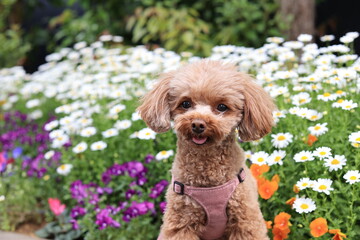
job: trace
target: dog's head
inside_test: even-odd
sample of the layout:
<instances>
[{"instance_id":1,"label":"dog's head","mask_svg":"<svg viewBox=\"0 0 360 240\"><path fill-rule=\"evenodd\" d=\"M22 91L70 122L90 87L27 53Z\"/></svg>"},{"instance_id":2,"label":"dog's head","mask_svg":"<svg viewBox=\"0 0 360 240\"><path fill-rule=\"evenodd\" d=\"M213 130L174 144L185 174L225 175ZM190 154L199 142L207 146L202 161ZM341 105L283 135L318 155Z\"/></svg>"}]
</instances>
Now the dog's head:
<instances>
[{"instance_id":1,"label":"dog's head","mask_svg":"<svg viewBox=\"0 0 360 240\"><path fill-rule=\"evenodd\" d=\"M167 73L161 75L159 81L150 92L143 97L141 106L138 109L142 118L150 128L157 132L165 132L171 128L170 120L174 120L176 133L188 142L198 145L211 145L222 141L238 127L240 138L245 141L250 141L258 139L270 132L273 124L272 112L274 109L274 105L270 96L246 74L237 72L234 65L217 61L203 60L198 62L186 65L175 71Z\"/></svg>"}]
</instances>

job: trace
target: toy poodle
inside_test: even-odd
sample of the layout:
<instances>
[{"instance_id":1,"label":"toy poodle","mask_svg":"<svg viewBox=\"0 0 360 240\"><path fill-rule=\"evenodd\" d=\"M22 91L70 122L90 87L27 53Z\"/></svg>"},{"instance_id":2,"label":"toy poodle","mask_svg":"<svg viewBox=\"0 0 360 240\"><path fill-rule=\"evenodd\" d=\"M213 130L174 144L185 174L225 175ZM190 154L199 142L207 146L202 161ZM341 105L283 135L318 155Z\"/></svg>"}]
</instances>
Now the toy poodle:
<instances>
[{"instance_id":1,"label":"toy poodle","mask_svg":"<svg viewBox=\"0 0 360 240\"><path fill-rule=\"evenodd\" d=\"M157 132L164 132L170 130L172 120L177 136L177 153L171 169L172 182L166 193L167 206L164 215L159 240L213 240L217 239L244 240L259 240L268 239L266 226L258 202L257 184L245 163L244 154L237 141L238 136L244 141L258 140L271 131L273 124L272 112L275 108L273 101L269 95L246 74L238 72L233 64L204 59L181 67L178 70L162 74L158 82L151 91L144 96L138 109L142 118L150 128Z\"/></svg>"}]
</instances>

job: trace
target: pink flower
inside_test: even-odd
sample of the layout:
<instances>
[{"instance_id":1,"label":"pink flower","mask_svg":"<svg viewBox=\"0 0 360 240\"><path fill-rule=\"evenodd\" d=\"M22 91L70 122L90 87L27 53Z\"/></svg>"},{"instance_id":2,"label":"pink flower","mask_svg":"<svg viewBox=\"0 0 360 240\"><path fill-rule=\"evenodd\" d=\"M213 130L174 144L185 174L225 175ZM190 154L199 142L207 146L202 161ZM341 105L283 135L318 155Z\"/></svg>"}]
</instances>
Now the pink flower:
<instances>
[{"instance_id":1,"label":"pink flower","mask_svg":"<svg viewBox=\"0 0 360 240\"><path fill-rule=\"evenodd\" d=\"M60 200L56 198L49 198L48 201L49 206L51 211L57 216L59 215L65 210L66 206L63 204L61 204Z\"/></svg>"}]
</instances>

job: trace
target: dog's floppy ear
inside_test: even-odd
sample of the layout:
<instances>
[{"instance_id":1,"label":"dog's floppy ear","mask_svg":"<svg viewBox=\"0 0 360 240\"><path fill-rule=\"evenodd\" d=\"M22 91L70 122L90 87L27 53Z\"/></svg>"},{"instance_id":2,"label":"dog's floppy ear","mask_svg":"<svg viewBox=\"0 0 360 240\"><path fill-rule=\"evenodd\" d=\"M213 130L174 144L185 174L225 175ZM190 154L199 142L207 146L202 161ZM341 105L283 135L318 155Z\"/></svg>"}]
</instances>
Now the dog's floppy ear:
<instances>
[{"instance_id":1,"label":"dog's floppy ear","mask_svg":"<svg viewBox=\"0 0 360 240\"><path fill-rule=\"evenodd\" d=\"M152 90L145 94L141 100L141 104L137 109L139 112L141 117L150 128L156 132L160 133L161 132L165 132L169 130L171 126L170 121L170 117L169 94L169 85L170 81L173 77L173 73L172 72L168 73L165 73L160 76L159 81L155 85Z\"/></svg>"},{"instance_id":2,"label":"dog's floppy ear","mask_svg":"<svg viewBox=\"0 0 360 240\"><path fill-rule=\"evenodd\" d=\"M240 138L244 141L251 141L256 140L261 138L270 132L274 123L272 113L275 108L273 100L265 91L262 87L255 83L253 79L247 74L239 73L239 78L241 79L242 89L243 89L241 93L244 97L244 102L243 117L238 127L239 133Z\"/></svg>"}]
</instances>

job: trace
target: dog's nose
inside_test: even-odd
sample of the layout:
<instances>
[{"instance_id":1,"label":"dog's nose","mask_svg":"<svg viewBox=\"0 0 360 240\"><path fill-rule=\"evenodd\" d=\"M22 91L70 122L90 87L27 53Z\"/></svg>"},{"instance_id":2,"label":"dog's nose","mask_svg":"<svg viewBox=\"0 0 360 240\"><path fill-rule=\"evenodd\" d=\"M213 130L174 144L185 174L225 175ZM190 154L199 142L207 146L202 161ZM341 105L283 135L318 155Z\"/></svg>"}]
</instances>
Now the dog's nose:
<instances>
[{"instance_id":1,"label":"dog's nose","mask_svg":"<svg viewBox=\"0 0 360 240\"><path fill-rule=\"evenodd\" d=\"M195 119L197 120L193 120L192 125L192 130L193 132L198 134L202 133L206 129L206 125L204 121L199 119Z\"/></svg>"}]
</instances>

